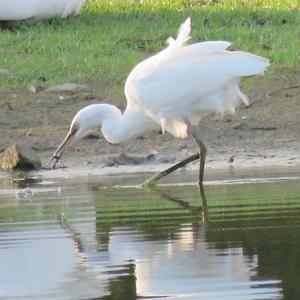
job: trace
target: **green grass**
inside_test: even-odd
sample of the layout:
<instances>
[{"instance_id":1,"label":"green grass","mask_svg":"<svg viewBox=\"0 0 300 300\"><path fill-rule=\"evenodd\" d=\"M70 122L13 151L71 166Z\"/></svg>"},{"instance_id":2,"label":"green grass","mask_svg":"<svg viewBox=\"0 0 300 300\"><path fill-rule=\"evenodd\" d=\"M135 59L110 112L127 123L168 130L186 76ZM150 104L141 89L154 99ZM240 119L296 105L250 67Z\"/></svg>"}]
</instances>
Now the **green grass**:
<instances>
[{"instance_id":1,"label":"green grass","mask_svg":"<svg viewBox=\"0 0 300 300\"><path fill-rule=\"evenodd\" d=\"M39 84L46 86L57 83L73 82L86 83L96 88L103 97L122 96L124 82L128 73L136 63L153 53L165 47L167 37L176 35L178 27L188 16L192 16L193 26L193 35L192 42L207 40L228 40L232 42L232 49L239 49L249 51L269 58L272 63L272 70L299 67L300 18L299 1L259 0L238 1L228 0L139 0L113 0L109 1L89 0L79 16L74 16L63 19L56 19L50 22L41 22L31 26L25 26L13 31L4 30L0 31L0 68L11 70L12 76L0 76L0 89L6 88L24 87L29 84Z\"/></svg>"},{"instance_id":2,"label":"green grass","mask_svg":"<svg viewBox=\"0 0 300 300\"><path fill-rule=\"evenodd\" d=\"M299 0L224 0L111 0L113 1L90 0L86 1L86 6L88 11L93 11L97 13L101 11L106 13L110 12L114 13L117 12L121 13L126 12L126 13L135 11L140 12L142 11L147 12L159 12L163 10L174 11L183 11L187 9L204 9L213 10L217 9L226 10L233 10L237 9L242 10L259 10L263 9L274 10L282 10L299 9Z\"/></svg>"}]
</instances>

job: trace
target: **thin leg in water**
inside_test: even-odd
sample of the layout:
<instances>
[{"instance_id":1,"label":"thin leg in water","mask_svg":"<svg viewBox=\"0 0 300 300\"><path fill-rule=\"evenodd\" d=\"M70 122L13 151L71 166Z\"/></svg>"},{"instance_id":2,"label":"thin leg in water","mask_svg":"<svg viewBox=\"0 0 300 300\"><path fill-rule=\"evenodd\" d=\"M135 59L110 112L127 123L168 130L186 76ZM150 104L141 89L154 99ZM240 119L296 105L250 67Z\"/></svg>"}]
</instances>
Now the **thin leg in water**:
<instances>
[{"instance_id":1,"label":"thin leg in water","mask_svg":"<svg viewBox=\"0 0 300 300\"><path fill-rule=\"evenodd\" d=\"M200 158L199 174L198 181L199 190L202 203L203 214L203 218L206 222L208 219L208 208L204 190L203 182L204 172L205 161L207 152L206 147L200 139L197 130L193 127L189 121L187 121L188 129L190 134L194 139L199 147L199 151L191 156L165 170L154 175L144 182L144 187L151 187L155 186L156 182L169 174L191 162L196 160Z\"/></svg>"},{"instance_id":2,"label":"thin leg in water","mask_svg":"<svg viewBox=\"0 0 300 300\"><path fill-rule=\"evenodd\" d=\"M154 175L144 182L144 186L147 187L151 187L155 186L156 182L160 180L162 178L173 172L178 169L181 168L187 164L200 158L200 153L198 152L178 163L165 170Z\"/></svg>"},{"instance_id":3,"label":"thin leg in water","mask_svg":"<svg viewBox=\"0 0 300 300\"><path fill-rule=\"evenodd\" d=\"M206 147L200 139L199 135L196 129L189 124L191 134L196 142L199 148L200 163L199 170L198 184L200 193L200 195L202 202L203 219L204 221L208 221L208 208L205 193L203 184L204 172L205 162L207 151Z\"/></svg>"}]
</instances>

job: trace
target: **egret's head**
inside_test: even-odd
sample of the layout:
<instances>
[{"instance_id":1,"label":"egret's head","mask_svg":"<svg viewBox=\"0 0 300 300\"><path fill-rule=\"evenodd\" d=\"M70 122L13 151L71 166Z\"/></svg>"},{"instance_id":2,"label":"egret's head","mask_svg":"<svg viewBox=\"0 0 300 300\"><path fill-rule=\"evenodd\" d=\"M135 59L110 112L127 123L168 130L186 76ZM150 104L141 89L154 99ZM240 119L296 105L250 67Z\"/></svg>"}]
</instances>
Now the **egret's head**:
<instances>
[{"instance_id":1,"label":"egret's head","mask_svg":"<svg viewBox=\"0 0 300 300\"><path fill-rule=\"evenodd\" d=\"M51 157L48 163L49 165L53 163L53 168L55 166L62 156L66 149L77 140L83 137L88 130L100 125L99 124L98 119L96 119L93 113L92 107L88 106L79 111L75 116L72 121L68 132L63 141L55 151Z\"/></svg>"}]
</instances>

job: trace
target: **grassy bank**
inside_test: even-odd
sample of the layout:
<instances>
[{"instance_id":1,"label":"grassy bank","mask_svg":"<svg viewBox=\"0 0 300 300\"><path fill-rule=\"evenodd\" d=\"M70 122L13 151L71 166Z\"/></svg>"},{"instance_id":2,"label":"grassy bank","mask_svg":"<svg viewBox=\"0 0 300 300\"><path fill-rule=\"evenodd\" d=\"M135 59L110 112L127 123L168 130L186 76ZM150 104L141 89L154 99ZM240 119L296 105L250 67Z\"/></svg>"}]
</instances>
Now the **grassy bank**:
<instances>
[{"instance_id":1,"label":"grassy bank","mask_svg":"<svg viewBox=\"0 0 300 300\"><path fill-rule=\"evenodd\" d=\"M193 23L193 42L207 40L228 40L232 42L232 49L239 49L249 51L269 58L272 63L272 70L299 66L300 15L298 1L260 0L239 1L227 0L222 1L210 0L179 0L135 1L123 0L101 1L87 1L80 15L67 18L38 23L32 26L23 26L17 30L12 31L4 30L0 31L0 68L9 69L11 76L0 76L0 89L6 89L24 87L30 84L36 84L47 86L57 83L73 82L86 83L94 87L105 97L118 96L123 94L123 84L128 73L135 64L151 54L165 47L165 42L168 37L176 35L179 24L183 22L187 16L191 16Z\"/></svg>"}]
</instances>

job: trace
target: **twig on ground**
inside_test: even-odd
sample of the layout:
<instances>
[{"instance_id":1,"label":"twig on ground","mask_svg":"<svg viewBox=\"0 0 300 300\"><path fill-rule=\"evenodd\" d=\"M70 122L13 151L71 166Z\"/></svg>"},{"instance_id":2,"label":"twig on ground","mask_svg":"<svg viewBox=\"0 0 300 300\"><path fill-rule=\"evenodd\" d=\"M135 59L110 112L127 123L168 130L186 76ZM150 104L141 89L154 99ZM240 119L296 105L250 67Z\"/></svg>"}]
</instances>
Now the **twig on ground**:
<instances>
[{"instance_id":1,"label":"twig on ground","mask_svg":"<svg viewBox=\"0 0 300 300\"><path fill-rule=\"evenodd\" d=\"M281 88L273 90L266 94L266 98L269 98L267 99L271 98L271 96L277 93L282 91L296 88L300 88L300 85L293 85L291 86L281 87Z\"/></svg>"}]
</instances>

